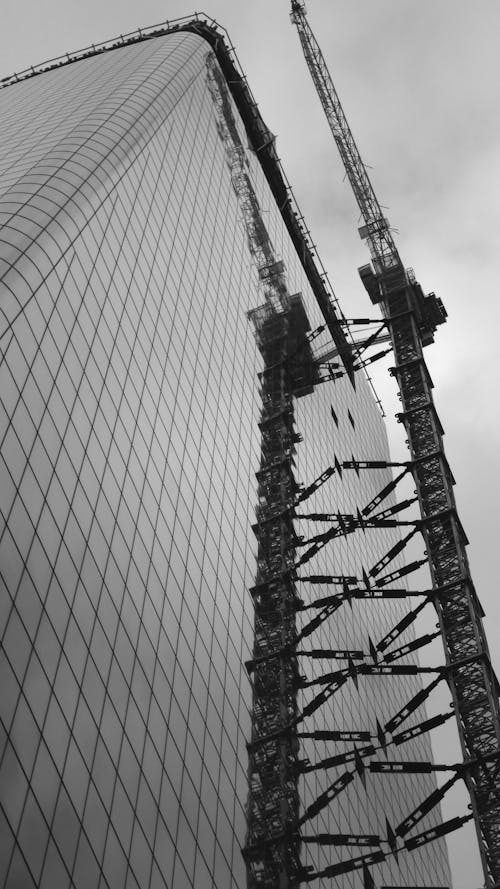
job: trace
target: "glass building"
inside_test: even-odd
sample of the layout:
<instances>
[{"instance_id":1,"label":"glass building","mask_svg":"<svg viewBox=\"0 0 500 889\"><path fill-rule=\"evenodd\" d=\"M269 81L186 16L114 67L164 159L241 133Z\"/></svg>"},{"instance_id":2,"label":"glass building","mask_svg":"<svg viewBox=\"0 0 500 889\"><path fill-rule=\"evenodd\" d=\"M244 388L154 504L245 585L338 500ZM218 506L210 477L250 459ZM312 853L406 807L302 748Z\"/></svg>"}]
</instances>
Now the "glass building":
<instances>
[{"instance_id":1,"label":"glass building","mask_svg":"<svg viewBox=\"0 0 500 889\"><path fill-rule=\"evenodd\" d=\"M328 298L266 128L216 26L191 25L150 31L11 80L0 92L3 125L0 135L0 542L1 598L0 886L12 889L245 889L243 857L251 688L244 664L252 655L256 544L253 532L260 451L259 352L246 314L264 299L207 80L207 57L215 51L226 80L251 182L277 256L284 261L289 293L301 293L312 330L324 321L317 303ZM385 426L368 381L359 374L355 387L346 375L296 400L297 479L304 488L337 460L388 458ZM316 831L383 834L408 814L435 787L430 777L365 775L317 817ZM418 677L362 678L347 685L311 721L311 726L370 731L396 713L420 688ZM320 627L311 643L328 648L362 648L382 637L405 613L396 599L390 604L355 602ZM321 550L310 571L358 576L377 562L397 540L395 531L385 529L348 535ZM348 513L366 504L389 480L388 470L335 473L307 505L308 511ZM450 885L445 846L440 840L422 851L390 859L376 871L378 881L400 885ZM317 771L300 778L301 804L308 806L330 784L336 771ZM307 846L303 858L316 869L351 855L352 850ZM312 762L349 746L304 741L304 755ZM432 758L425 736L406 747L406 758ZM359 874L349 874L334 883L342 889L361 886ZM332 665L303 663L304 676L326 672ZM333 352L327 331L317 341L318 352ZM332 592L303 585L302 598ZM304 520L297 529L307 537L312 533ZM422 821L423 828L436 821L435 812Z\"/></svg>"}]
</instances>

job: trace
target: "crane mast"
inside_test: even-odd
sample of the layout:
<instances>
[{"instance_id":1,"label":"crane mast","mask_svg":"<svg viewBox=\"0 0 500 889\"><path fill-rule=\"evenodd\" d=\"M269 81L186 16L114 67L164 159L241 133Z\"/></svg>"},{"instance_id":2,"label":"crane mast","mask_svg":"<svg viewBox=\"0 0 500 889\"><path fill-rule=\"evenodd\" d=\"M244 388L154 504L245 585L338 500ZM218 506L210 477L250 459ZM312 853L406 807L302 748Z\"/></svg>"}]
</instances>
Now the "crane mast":
<instances>
[{"instance_id":1,"label":"crane mast","mask_svg":"<svg viewBox=\"0 0 500 889\"><path fill-rule=\"evenodd\" d=\"M320 48L307 21L304 1L291 0L291 19L297 29L306 61L340 154L363 220L360 234L368 243L373 264L360 268L360 275L373 303L379 304L391 335L395 364L391 371L398 384L402 405L398 420L404 424L411 456L411 466L420 508L423 533L434 590L433 603L436 609L445 653L447 675L466 769L464 773L477 833L486 887L495 887L500 881L500 779L499 775L500 717L497 680L492 668L482 621L483 613L474 589L465 548L467 540L458 516L453 490L454 481L443 449L442 429L432 396L432 383L423 354L423 346L433 342L435 327L446 319L446 313L440 300L433 294L425 295L411 272L405 269L358 150Z\"/></svg>"}]
</instances>

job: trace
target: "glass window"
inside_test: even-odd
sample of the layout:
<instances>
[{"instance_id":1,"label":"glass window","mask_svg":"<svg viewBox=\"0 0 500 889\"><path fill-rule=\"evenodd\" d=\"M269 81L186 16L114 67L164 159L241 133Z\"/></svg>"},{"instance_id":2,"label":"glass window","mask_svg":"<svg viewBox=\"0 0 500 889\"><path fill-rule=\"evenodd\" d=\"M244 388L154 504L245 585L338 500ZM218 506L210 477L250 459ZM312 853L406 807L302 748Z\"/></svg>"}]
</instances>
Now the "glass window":
<instances>
[{"instance_id":1,"label":"glass window","mask_svg":"<svg viewBox=\"0 0 500 889\"><path fill-rule=\"evenodd\" d=\"M36 883L34 878L22 856L18 848L15 848L11 861L9 870L7 880L12 886L21 886L25 889L35 889Z\"/></svg>"},{"instance_id":2,"label":"glass window","mask_svg":"<svg viewBox=\"0 0 500 889\"><path fill-rule=\"evenodd\" d=\"M40 882L40 889L51 889L55 886L61 887L61 889L65 889L70 886L70 878L69 873L53 841L54 840L50 840L48 845L42 874Z\"/></svg>"}]
</instances>

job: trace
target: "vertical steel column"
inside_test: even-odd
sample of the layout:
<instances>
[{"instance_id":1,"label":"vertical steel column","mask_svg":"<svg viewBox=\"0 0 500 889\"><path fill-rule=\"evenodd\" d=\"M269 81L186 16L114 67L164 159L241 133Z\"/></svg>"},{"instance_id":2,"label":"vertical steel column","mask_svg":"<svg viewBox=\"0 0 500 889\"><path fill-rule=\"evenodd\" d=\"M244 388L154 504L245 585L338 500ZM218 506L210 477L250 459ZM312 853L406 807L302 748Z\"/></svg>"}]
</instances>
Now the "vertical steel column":
<instances>
[{"instance_id":1,"label":"vertical steel column","mask_svg":"<svg viewBox=\"0 0 500 889\"><path fill-rule=\"evenodd\" d=\"M277 735L249 748L248 830L244 852L249 889L297 889L300 875L300 839L296 827L299 816L298 767L299 744L296 727L289 727L297 714L298 667L293 649L296 632L297 597L292 577L294 565L295 537L293 526L293 506L297 488L293 473L293 455L298 438L294 432L293 379L287 359L297 351L298 341L304 338L307 316L300 313L301 299L288 294L283 262L277 260L250 176L250 166L237 127L227 86L214 56L210 53L207 57L207 82L214 104L219 134L223 143L232 183L242 214L250 252L254 259L265 298L265 304L249 313L264 366L261 376L261 459L258 474L258 501L255 531L258 542L256 587L252 590L255 606L254 657L256 661L253 678L252 742Z\"/></svg>"},{"instance_id":2,"label":"vertical steel column","mask_svg":"<svg viewBox=\"0 0 500 889\"><path fill-rule=\"evenodd\" d=\"M294 564L293 503L297 488L293 473L293 457L295 446L293 403L285 363L289 339L289 319L286 313L278 314L266 306L252 314L255 325L257 342L264 361L261 390L262 406L260 425L262 435L260 468L258 474L258 499L256 533L258 544L256 585L253 591L255 605L254 670L252 719L252 743L273 734L278 736L249 748L248 832L245 851L249 889L295 889L300 868L300 838L293 831L299 816L299 798L297 786L297 770L299 747L296 729L282 732L297 716L297 689L299 680L296 656L291 654L296 634L296 591L291 576ZM268 656L280 651L278 658Z\"/></svg>"},{"instance_id":3,"label":"vertical steel column","mask_svg":"<svg viewBox=\"0 0 500 889\"><path fill-rule=\"evenodd\" d=\"M441 426L433 401L432 384L423 355L421 333L415 316L416 284L393 273L378 278L384 311L390 325L395 361L392 371L398 383L403 409L398 419L404 423L413 464L413 472L423 520L423 531L434 587L448 586L446 594L434 596L447 663L450 667L448 680L455 708L464 759L479 761L469 770L467 780L486 878L496 883L500 880L500 780L498 759L481 759L500 750L500 717L497 682L492 669L482 622L482 611L474 590L465 549L467 541L458 516L453 491L453 478L444 453Z\"/></svg>"}]
</instances>

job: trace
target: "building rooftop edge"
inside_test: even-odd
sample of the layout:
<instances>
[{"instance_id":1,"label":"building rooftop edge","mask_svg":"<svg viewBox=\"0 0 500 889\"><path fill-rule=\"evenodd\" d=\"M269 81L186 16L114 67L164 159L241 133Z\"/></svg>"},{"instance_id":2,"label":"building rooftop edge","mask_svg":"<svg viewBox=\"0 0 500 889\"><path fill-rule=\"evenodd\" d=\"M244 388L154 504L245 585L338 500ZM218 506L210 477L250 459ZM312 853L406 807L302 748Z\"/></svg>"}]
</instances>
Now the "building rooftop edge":
<instances>
[{"instance_id":1,"label":"building rooftop edge","mask_svg":"<svg viewBox=\"0 0 500 889\"><path fill-rule=\"evenodd\" d=\"M238 60L236 52L225 29L205 13L196 12L189 16L170 20L117 37L49 60L20 72L0 79L0 89L6 88L59 67L146 40L182 31L193 32L208 42L216 56L246 129L250 144L257 155L290 236L325 320L330 319L329 329L352 384L354 385L354 373L352 369L352 344L347 338L339 319L344 317L324 267L318 255L303 217L276 151L274 136L265 123ZM364 372L383 416L384 412L369 375Z\"/></svg>"}]
</instances>

